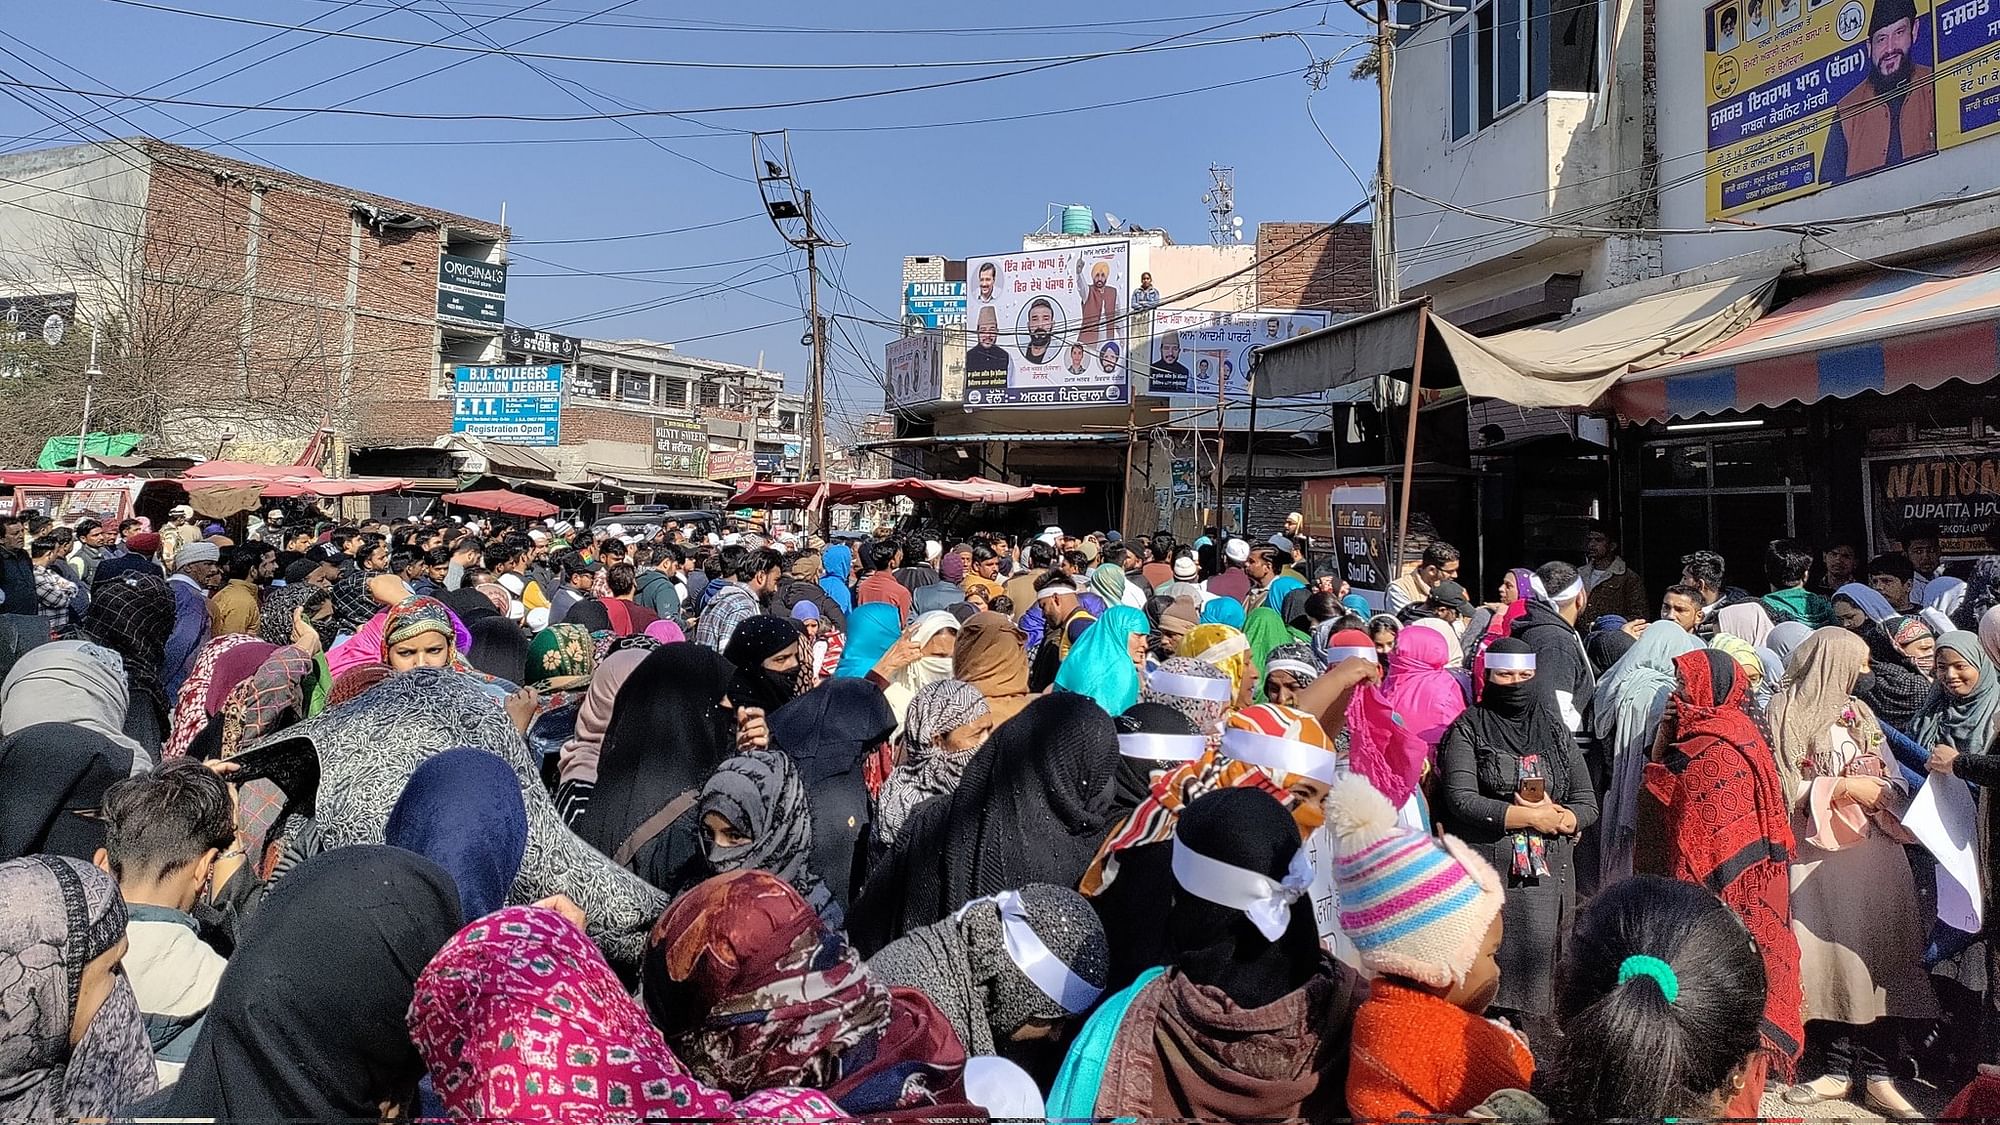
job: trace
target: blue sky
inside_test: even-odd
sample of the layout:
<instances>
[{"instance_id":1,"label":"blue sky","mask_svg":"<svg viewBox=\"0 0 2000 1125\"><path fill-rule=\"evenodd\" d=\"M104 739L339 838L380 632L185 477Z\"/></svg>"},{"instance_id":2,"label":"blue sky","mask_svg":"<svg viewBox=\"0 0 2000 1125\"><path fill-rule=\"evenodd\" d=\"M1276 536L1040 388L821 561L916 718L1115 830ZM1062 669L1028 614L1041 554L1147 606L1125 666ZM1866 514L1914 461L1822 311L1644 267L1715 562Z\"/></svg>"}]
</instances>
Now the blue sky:
<instances>
[{"instance_id":1,"label":"blue sky","mask_svg":"<svg viewBox=\"0 0 2000 1125\"><path fill-rule=\"evenodd\" d=\"M831 233L848 243L825 263L846 293L826 293L834 312L868 319L897 313L903 254L970 256L1013 248L1059 203L1082 202L1191 242L1206 241L1208 165L1233 164L1246 231L1261 221L1332 220L1364 194L1327 141L1366 177L1374 162L1376 106L1372 84L1349 81L1344 60L1315 95L1303 78L1310 61L1360 52L1361 23L1343 4L1273 0L1160 0L1149 5L802 3L786 0L750 5L591 0L48 0L11 6L0 36L0 80L215 103L350 108L404 114L545 116L657 110L698 112L592 121L418 120L245 112L9 88L0 101L0 151L146 132L363 189L493 220L504 202L516 242L508 311L511 321L592 335L682 341L686 352L783 369L799 387L806 366L797 264L761 212L746 131L790 129L794 169ZM716 112L723 107L832 97L1040 66L1031 62L958 68L912 67L915 62L1042 59L1157 44L1199 44L1049 66L1031 73L891 96L746 112ZM880 408L880 390L848 343L878 361L888 330L844 320L833 358L835 416ZM756 70L639 66L451 52L203 19L162 7L366 36L603 58L751 64ZM800 65L880 64L886 69L799 70ZM696 227L660 237L558 242ZM641 304L652 306L579 325L583 317ZM944 127L940 124L1029 114L1026 119ZM1302 35L1215 44L1284 30Z\"/></svg>"}]
</instances>

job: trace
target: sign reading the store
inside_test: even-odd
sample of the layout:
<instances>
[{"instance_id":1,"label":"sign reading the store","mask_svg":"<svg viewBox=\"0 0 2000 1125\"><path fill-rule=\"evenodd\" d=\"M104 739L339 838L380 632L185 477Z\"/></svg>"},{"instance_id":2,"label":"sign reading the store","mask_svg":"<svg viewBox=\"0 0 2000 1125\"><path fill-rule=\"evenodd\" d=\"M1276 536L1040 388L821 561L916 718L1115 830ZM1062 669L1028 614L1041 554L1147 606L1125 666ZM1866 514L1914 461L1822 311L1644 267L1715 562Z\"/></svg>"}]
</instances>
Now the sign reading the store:
<instances>
[{"instance_id":1,"label":"sign reading the store","mask_svg":"<svg viewBox=\"0 0 2000 1125\"><path fill-rule=\"evenodd\" d=\"M1885 551L1898 540L1903 528L1913 522L1930 522L1940 529L1940 552L1947 557L1988 555L1987 529L2000 520L2000 457L1953 457L1939 454L1876 458L1867 463L1871 554Z\"/></svg>"},{"instance_id":2,"label":"sign reading the store","mask_svg":"<svg viewBox=\"0 0 2000 1125\"><path fill-rule=\"evenodd\" d=\"M515 326L506 326L503 336L503 349L507 354L549 358L560 361L574 361L580 353L582 343L579 338Z\"/></svg>"}]
</instances>

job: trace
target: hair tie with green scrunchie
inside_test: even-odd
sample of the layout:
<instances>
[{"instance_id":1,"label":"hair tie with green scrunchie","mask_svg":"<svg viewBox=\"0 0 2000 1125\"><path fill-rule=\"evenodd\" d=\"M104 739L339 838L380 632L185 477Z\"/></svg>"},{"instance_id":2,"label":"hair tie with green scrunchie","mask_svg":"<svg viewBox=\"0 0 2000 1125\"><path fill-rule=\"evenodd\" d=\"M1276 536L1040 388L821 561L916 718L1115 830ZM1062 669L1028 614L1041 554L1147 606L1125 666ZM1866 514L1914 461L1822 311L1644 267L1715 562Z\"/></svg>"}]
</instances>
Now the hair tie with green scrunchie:
<instances>
[{"instance_id":1,"label":"hair tie with green scrunchie","mask_svg":"<svg viewBox=\"0 0 2000 1125\"><path fill-rule=\"evenodd\" d=\"M1680 985L1675 971L1666 961L1649 955L1635 954L1624 959L1619 968L1617 977L1620 986L1639 976L1649 977L1656 983L1667 1002L1672 1005L1677 999Z\"/></svg>"}]
</instances>

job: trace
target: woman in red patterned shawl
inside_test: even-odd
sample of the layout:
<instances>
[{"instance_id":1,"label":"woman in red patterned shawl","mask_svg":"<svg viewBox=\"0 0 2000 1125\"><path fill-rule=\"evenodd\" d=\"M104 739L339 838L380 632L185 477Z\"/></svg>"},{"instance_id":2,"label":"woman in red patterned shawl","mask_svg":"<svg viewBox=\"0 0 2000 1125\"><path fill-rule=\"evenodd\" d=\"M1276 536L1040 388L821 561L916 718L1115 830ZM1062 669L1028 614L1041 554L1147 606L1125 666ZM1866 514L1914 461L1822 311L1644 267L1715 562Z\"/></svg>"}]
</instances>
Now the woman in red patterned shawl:
<instances>
[{"instance_id":1,"label":"woman in red patterned shawl","mask_svg":"<svg viewBox=\"0 0 2000 1125\"><path fill-rule=\"evenodd\" d=\"M1754 719L1745 711L1746 685L1733 658L1714 649L1700 649L1675 658L1677 684L1645 770L1645 792L1664 807L1661 853L1666 875L1710 889L1737 913L1750 931L1766 964L1767 996L1762 1036L1766 1050L1759 1058L1788 1080L1803 1046L1800 950L1791 928L1789 864L1794 848L1787 804L1771 750ZM1743 1087L1746 1104L1730 1106L1728 1116L1754 1117L1764 1084L1762 1072L1750 1074Z\"/></svg>"},{"instance_id":2,"label":"woman in red patterned shawl","mask_svg":"<svg viewBox=\"0 0 2000 1125\"><path fill-rule=\"evenodd\" d=\"M970 1105L963 1085L966 1051L946 1018L929 997L914 989L883 986L837 930L829 930L795 889L769 872L749 869L709 878L676 900L655 925L643 964L643 993L647 1008L670 1045L698 1079L739 1098L779 1086L823 1089L847 1114L872 1120L984 1118L984 1111Z\"/></svg>"}]
</instances>

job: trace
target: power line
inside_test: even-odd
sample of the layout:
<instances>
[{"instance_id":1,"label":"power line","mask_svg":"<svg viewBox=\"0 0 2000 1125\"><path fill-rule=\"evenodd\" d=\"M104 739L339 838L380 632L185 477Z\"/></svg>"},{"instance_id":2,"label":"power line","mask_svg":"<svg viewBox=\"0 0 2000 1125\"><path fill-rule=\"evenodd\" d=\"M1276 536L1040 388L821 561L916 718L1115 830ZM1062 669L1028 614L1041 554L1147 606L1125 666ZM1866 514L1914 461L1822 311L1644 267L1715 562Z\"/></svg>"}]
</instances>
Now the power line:
<instances>
[{"instance_id":1,"label":"power line","mask_svg":"<svg viewBox=\"0 0 2000 1125\"><path fill-rule=\"evenodd\" d=\"M661 237L717 228L764 217L761 213L751 213L728 219L669 229L617 235L558 239L510 239L508 244L510 251L515 247L529 245L567 245L629 241L648 238Z\"/></svg>"},{"instance_id":2,"label":"power line","mask_svg":"<svg viewBox=\"0 0 2000 1125\"><path fill-rule=\"evenodd\" d=\"M693 33L864 36L888 35L998 35L1053 32L1076 33L1132 26L1178 23L1255 14L1256 8L1235 11L1074 23L977 26L852 28L802 25L738 24L681 17L650 16L634 13L623 17L627 22L607 20L586 20L586 26L643 30L660 30ZM523 22L552 22L531 17L510 15L498 18ZM555 13L578 13L581 9L552 8ZM389 5L361 3L362 7L385 7ZM343 0L314 0L320 3L335 3Z\"/></svg>"},{"instance_id":3,"label":"power line","mask_svg":"<svg viewBox=\"0 0 2000 1125\"><path fill-rule=\"evenodd\" d=\"M310 116L320 114L389 120L571 122L619 120L760 111L844 103L973 85L1136 52L1159 43L1086 54L983 75L840 94L757 103L670 109L648 109L586 114L447 114L355 109L349 103L437 73L426 73L332 106L306 107L212 101L201 99L154 97L7 81L0 85L68 94L105 100L228 110L224 117L249 112ZM1259 13L1265 15L1296 9L1321 0L1295 0L1286 5ZM1218 30L1226 23L1185 34L1198 34ZM232 140L241 140L276 126L268 126Z\"/></svg>"},{"instance_id":4,"label":"power line","mask_svg":"<svg viewBox=\"0 0 2000 1125\"><path fill-rule=\"evenodd\" d=\"M1268 37L1264 35L1238 36L1217 40L1151 45L1073 54L979 59L875 62L829 62L783 63L659 59L579 55L544 52L524 52L498 47L484 47L324 29L319 31L321 37L487 56L500 55L526 60L655 68L763 72L828 72L943 69L1086 61L1121 54L1141 54L1256 42ZM101 0L106 3L228 23L290 32L310 29L294 25L173 7L141 0Z\"/></svg>"}]
</instances>

